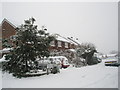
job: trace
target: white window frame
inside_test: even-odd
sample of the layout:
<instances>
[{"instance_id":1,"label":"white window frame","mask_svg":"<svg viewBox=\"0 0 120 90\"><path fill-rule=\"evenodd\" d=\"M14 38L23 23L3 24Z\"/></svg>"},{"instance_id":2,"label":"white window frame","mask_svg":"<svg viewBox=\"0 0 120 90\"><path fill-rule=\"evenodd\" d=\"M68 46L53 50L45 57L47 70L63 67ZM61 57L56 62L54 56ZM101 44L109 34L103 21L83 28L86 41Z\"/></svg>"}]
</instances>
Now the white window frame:
<instances>
[{"instance_id":1,"label":"white window frame","mask_svg":"<svg viewBox=\"0 0 120 90\"><path fill-rule=\"evenodd\" d=\"M68 48L68 44L69 43L65 42L65 48Z\"/></svg>"},{"instance_id":2,"label":"white window frame","mask_svg":"<svg viewBox=\"0 0 120 90\"><path fill-rule=\"evenodd\" d=\"M50 44L50 46L55 46L55 41L51 41Z\"/></svg>"},{"instance_id":3,"label":"white window frame","mask_svg":"<svg viewBox=\"0 0 120 90\"><path fill-rule=\"evenodd\" d=\"M62 47L62 42L60 41L58 41L58 47Z\"/></svg>"}]
</instances>

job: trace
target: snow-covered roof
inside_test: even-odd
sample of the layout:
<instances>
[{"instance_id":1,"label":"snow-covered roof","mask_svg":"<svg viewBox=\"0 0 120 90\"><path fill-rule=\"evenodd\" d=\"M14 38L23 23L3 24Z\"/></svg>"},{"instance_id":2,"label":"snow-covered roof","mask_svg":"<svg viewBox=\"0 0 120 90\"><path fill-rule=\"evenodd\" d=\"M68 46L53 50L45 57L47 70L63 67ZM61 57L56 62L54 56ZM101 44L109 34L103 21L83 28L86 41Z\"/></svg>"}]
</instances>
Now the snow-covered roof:
<instances>
[{"instance_id":1,"label":"snow-covered roof","mask_svg":"<svg viewBox=\"0 0 120 90\"><path fill-rule=\"evenodd\" d=\"M10 22L10 21L5 18L4 18L1 24L1 25L5 22L9 23L9 24L15 28L16 28L16 26Z\"/></svg>"},{"instance_id":2,"label":"snow-covered roof","mask_svg":"<svg viewBox=\"0 0 120 90\"><path fill-rule=\"evenodd\" d=\"M72 43L70 44L79 45L77 44L71 40L67 38L68 41Z\"/></svg>"},{"instance_id":3,"label":"snow-covered roof","mask_svg":"<svg viewBox=\"0 0 120 90\"><path fill-rule=\"evenodd\" d=\"M58 34L54 34L57 40L67 42L75 45L79 45L80 43L75 40L71 40L71 39L65 37Z\"/></svg>"},{"instance_id":4,"label":"snow-covered roof","mask_svg":"<svg viewBox=\"0 0 120 90\"><path fill-rule=\"evenodd\" d=\"M78 40L74 40L74 39L68 37L67 39L71 42L76 45L80 45L80 42Z\"/></svg>"},{"instance_id":5,"label":"snow-covered roof","mask_svg":"<svg viewBox=\"0 0 120 90\"><path fill-rule=\"evenodd\" d=\"M58 34L55 34L55 36L58 41L62 41L70 43L72 43L64 37Z\"/></svg>"}]
</instances>

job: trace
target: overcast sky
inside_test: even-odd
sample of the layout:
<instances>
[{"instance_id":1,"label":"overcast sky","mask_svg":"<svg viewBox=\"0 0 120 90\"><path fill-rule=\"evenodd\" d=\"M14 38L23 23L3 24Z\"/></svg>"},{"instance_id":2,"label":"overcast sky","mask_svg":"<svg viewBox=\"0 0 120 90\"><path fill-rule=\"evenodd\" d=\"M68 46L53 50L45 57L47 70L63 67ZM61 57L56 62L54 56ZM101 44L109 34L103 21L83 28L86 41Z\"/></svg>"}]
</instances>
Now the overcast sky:
<instances>
[{"instance_id":1,"label":"overcast sky","mask_svg":"<svg viewBox=\"0 0 120 90\"><path fill-rule=\"evenodd\" d=\"M48 30L48 32L55 33L57 33L66 37L71 37L78 38L80 43L89 42L93 43L98 48L96 49L100 52L107 53L111 51L112 50L118 50L118 3L112 2L56 2L40 2L34 3L36 2L28 3L24 2L22 3L18 2L10 3L5 2L3 3L2 4L2 18L6 18L10 21L16 25L20 25L26 19L33 17L36 19L36 24L40 27L43 25L45 25Z\"/></svg>"}]
</instances>

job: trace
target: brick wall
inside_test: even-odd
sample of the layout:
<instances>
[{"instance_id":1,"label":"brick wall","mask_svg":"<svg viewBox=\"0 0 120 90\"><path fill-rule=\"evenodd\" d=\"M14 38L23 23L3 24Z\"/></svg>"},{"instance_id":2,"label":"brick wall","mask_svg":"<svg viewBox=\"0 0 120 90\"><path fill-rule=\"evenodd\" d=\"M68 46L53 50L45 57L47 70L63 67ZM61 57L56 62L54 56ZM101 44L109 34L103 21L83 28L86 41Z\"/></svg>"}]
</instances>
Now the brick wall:
<instances>
[{"instance_id":1,"label":"brick wall","mask_svg":"<svg viewBox=\"0 0 120 90\"><path fill-rule=\"evenodd\" d=\"M9 37L16 34L15 28L6 21L4 21L2 25L2 38L11 38Z\"/></svg>"},{"instance_id":2,"label":"brick wall","mask_svg":"<svg viewBox=\"0 0 120 90\"><path fill-rule=\"evenodd\" d=\"M3 20L2 27L0 31L1 31L0 39L6 38L10 38L10 36L12 36L16 34L16 31L14 25L13 25L8 21L4 20L6 21ZM56 40L55 41L55 46L50 46L49 48L50 50L54 49L59 50L72 49L76 48L75 47L75 45L70 43L68 43L68 47L66 49L65 44L65 42L61 41L60 40L61 44L61 47L58 47L58 42L60 41ZM1 48L2 46L2 42L0 42Z\"/></svg>"}]
</instances>

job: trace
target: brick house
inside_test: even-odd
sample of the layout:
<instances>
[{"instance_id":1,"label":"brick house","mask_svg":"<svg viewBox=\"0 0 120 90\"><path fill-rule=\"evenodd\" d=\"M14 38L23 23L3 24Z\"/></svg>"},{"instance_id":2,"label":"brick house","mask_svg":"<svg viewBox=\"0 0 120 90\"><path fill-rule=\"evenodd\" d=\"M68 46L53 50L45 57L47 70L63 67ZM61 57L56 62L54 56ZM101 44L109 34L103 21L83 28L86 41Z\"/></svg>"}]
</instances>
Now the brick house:
<instances>
[{"instance_id":1,"label":"brick house","mask_svg":"<svg viewBox=\"0 0 120 90\"><path fill-rule=\"evenodd\" d=\"M51 42L51 44L49 45L51 45L49 49L51 50L54 49L60 50L71 49L75 49L77 45L78 44L73 43L70 39L64 37L58 34L55 34L56 40ZM12 36L16 35L16 29L15 31L16 26L6 19L4 19L1 24L0 27L1 27L0 32L1 32L0 39L0 40L4 39L9 38Z\"/></svg>"},{"instance_id":2,"label":"brick house","mask_svg":"<svg viewBox=\"0 0 120 90\"><path fill-rule=\"evenodd\" d=\"M3 49L2 44L2 39L9 39L10 39L12 35L13 37L16 33L16 29L15 31L16 26L14 25L6 19L4 19L1 24L0 27L1 27L0 30L1 34L0 37L1 49ZM13 43L9 40L9 43L11 44Z\"/></svg>"},{"instance_id":3,"label":"brick house","mask_svg":"<svg viewBox=\"0 0 120 90\"><path fill-rule=\"evenodd\" d=\"M77 46L78 45L74 43L68 39L58 34L54 34L54 35L56 39L56 40L51 42L50 45L51 45L50 49L62 50L71 49L75 49Z\"/></svg>"},{"instance_id":4,"label":"brick house","mask_svg":"<svg viewBox=\"0 0 120 90\"><path fill-rule=\"evenodd\" d=\"M70 56L74 57L73 51L69 51L72 49L74 50L76 47L77 49L78 43L73 40L69 38L66 38L58 34L54 34L54 35L56 38L56 40L51 42L50 45L49 49L52 55L56 54L57 55ZM0 37L1 49L3 49L2 46L2 39L11 38L11 36L17 35L16 34L16 29L15 31L16 26L11 23L11 22L6 19L4 19L1 24L0 27L1 27L0 30L1 34ZM11 41L10 43L12 43Z\"/></svg>"},{"instance_id":5,"label":"brick house","mask_svg":"<svg viewBox=\"0 0 120 90\"><path fill-rule=\"evenodd\" d=\"M68 58L70 64L76 57L76 53L75 49L79 46L79 43L76 41L72 39L64 37L58 34L53 35L55 36L56 40L51 42L50 45L51 45L49 49L50 49L51 53L51 55L55 56L53 55L57 56L55 55L60 56L58 55L63 56L64 56Z\"/></svg>"},{"instance_id":6,"label":"brick house","mask_svg":"<svg viewBox=\"0 0 120 90\"><path fill-rule=\"evenodd\" d=\"M6 19L5 18L2 22L2 39L9 38L14 35L16 34L16 29L15 31L16 26L14 25Z\"/></svg>"}]
</instances>

